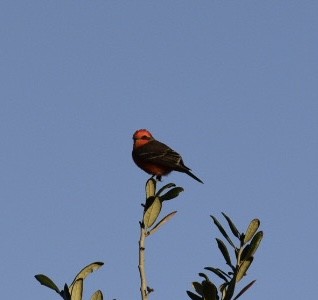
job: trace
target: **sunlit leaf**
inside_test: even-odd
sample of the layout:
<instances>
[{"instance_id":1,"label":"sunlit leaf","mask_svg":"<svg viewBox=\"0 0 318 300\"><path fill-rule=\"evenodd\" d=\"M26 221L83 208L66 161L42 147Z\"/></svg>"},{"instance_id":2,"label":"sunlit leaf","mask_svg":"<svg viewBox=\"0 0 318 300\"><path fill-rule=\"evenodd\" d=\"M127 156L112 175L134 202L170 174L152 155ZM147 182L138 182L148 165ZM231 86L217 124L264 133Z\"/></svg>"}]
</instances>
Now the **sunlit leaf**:
<instances>
[{"instance_id":1,"label":"sunlit leaf","mask_svg":"<svg viewBox=\"0 0 318 300\"><path fill-rule=\"evenodd\" d=\"M217 227L221 233L226 239L233 248L236 248L232 241L231 240L222 226L219 222L215 217L211 215L212 220L213 218L214 223Z\"/></svg>"},{"instance_id":2,"label":"sunlit leaf","mask_svg":"<svg viewBox=\"0 0 318 300\"><path fill-rule=\"evenodd\" d=\"M216 239L218 245L218 249L219 248L227 264L233 268L235 268L232 265L230 256L228 251L225 245L222 240L221 240L217 238Z\"/></svg>"},{"instance_id":3,"label":"sunlit leaf","mask_svg":"<svg viewBox=\"0 0 318 300\"><path fill-rule=\"evenodd\" d=\"M83 279L83 280L90 274L104 265L104 263L102 262L95 262L90 264L85 267L77 274L69 288L71 294L72 294L72 290L75 283L78 279Z\"/></svg>"},{"instance_id":4,"label":"sunlit leaf","mask_svg":"<svg viewBox=\"0 0 318 300\"><path fill-rule=\"evenodd\" d=\"M103 295L101 291L99 290L98 290L92 295L91 300L103 300Z\"/></svg>"},{"instance_id":5,"label":"sunlit leaf","mask_svg":"<svg viewBox=\"0 0 318 300\"><path fill-rule=\"evenodd\" d=\"M160 197L161 200L164 201L170 200L175 198L178 197L179 194L185 190L181 187L175 187L171 189L168 192L161 196Z\"/></svg>"},{"instance_id":6,"label":"sunlit leaf","mask_svg":"<svg viewBox=\"0 0 318 300\"><path fill-rule=\"evenodd\" d=\"M239 282L246 274L246 273L253 261L253 257L251 257L248 259L243 261L239 268L239 269L236 276L236 282Z\"/></svg>"},{"instance_id":7,"label":"sunlit leaf","mask_svg":"<svg viewBox=\"0 0 318 300\"><path fill-rule=\"evenodd\" d=\"M144 219L143 221L147 229L148 228L149 228L154 224L158 217L161 211L162 206L162 202L161 202L159 197L155 197L154 201L153 202L150 206L145 212L144 215Z\"/></svg>"},{"instance_id":8,"label":"sunlit leaf","mask_svg":"<svg viewBox=\"0 0 318 300\"><path fill-rule=\"evenodd\" d=\"M257 280L254 280L251 282L242 289L236 296L233 300L236 300L250 288L256 281Z\"/></svg>"},{"instance_id":9,"label":"sunlit leaf","mask_svg":"<svg viewBox=\"0 0 318 300\"><path fill-rule=\"evenodd\" d=\"M156 196L155 195L156 189L156 180L153 178L151 178L147 181L146 186L146 199L150 197Z\"/></svg>"},{"instance_id":10,"label":"sunlit leaf","mask_svg":"<svg viewBox=\"0 0 318 300\"><path fill-rule=\"evenodd\" d=\"M260 225L260 223L259 219L253 219L250 223L246 231L243 242L244 242L244 244L250 241L254 235L257 231Z\"/></svg>"},{"instance_id":11,"label":"sunlit leaf","mask_svg":"<svg viewBox=\"0 0 318 300\"><path fill-rule=\"evenodd\" d=\"M71 295L71 300L82 300L83 290L83 280L82 278L78 278L73 285Z\"/></svg>"},{"instance_id":12,"label":"sunlit leaf","mask_svg":"<svg viewBox=\"0 0 318 300\"><path fill-rule=\"evenodd\" d=\"M171 213L166 216L155 225L148 234L149 235L153 234L154 233L159 230L159 228L171 219L172 219L177 212L178 211L175 211Z\"/></svg>"},{"instance_id":13,"label":"sunlit leaf","mask_svg":"<svg viewBox=\"0 0 318 300\"><path fill-rule=\"evenodd\" d=\"M222 212L222 214L225 218L226 219L231 230L234 236L237 236L235 237L240 238L240 233L233 222L226 214Z\"/></svg>"},{"instance_id":14,"label":"sunlit leaf","mask_svg":"<svg viewBox=\"0 0 318 300\"><path fill-rule=\"evenodd\" d=\"M51 279L45 275L41 274L37 274L39 275L35 275L35 277L39 282L40 284L45 286L55 291L59 294L60 294L60 290L59 289Z\"/></svg>"}]
</instances>

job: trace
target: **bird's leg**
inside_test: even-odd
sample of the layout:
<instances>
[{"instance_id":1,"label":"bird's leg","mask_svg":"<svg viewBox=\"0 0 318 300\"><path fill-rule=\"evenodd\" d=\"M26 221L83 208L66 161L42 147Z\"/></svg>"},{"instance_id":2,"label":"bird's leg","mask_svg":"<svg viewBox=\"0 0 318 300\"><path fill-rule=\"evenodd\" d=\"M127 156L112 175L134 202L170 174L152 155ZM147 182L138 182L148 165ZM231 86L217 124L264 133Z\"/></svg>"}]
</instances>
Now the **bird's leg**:
<instances>
[{"instance_id":1,"label":"bird's leg","mask_svg":"<svg viewBox=\"0 0 318 300\"><path fill-rule=\"evenodd\" d=\"M161 175L157 175L156 178L157 181L161 182L162 176Z\"/></svg>"}]
</instances>

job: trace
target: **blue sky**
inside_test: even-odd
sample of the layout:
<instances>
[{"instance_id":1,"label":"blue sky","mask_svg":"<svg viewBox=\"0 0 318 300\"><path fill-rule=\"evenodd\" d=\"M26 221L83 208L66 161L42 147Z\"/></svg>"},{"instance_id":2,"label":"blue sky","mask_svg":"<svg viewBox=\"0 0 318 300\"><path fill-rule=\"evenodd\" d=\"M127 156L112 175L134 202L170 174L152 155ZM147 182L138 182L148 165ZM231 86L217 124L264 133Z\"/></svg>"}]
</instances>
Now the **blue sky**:
<instances>
[{"instance_id":1,"label":"blue sky","mask_svg":"<svg viewBox=\"0 0 318 300\"><path fill-rule=\"evenodd\" d=\"M214 214L222 221L221 212L226 212L243 231L251 219L259 217L265 236L245 283L257 278L257 284L241 299L285 299L312 298L318 264L317 254L318 136L318 40L317 1L7 1L0 3L0 102L0 140L0 192L2 207L0 212L1 260L0 282L2 299L58 299L57 295L37 283L33 276L39 273L49 275L60 287L71 282L76 273L84 266L94 261L104 261L105 266L86 280L86 299L97 289L102 289L107 299L139 299L138 251L139 223L142 212L140 204L144 199L144 185L148 176L134 165L131 158L132 135L138 128L148 128L154 136L182 154L185 162L205 182L203 186L184 174L174 173L164 179L164 183L173 182L185 189L178 199L167 203L163 213L178 210L176 217L147 241L147 271L150 285L156 290L151 299L187 299L186 292L205 266L225 266L213 238L220 237L209 216Z\"/></svg>"}]
</instances>

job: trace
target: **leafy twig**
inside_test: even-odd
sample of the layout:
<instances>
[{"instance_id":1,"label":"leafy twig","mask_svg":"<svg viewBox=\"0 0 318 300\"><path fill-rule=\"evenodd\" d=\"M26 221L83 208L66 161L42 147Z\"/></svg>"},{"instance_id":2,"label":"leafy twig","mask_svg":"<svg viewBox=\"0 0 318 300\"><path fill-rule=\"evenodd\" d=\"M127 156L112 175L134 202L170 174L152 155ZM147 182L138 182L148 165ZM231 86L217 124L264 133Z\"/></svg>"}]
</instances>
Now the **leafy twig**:
<instances>
[{"instance_id":1,"label":"leafy twig","mask_svg":"<svg viewBox=\"0 0 318 300\"><path fill-rule=\"evenodd\" d=\"M210 271L219 277L223 282L219 289L219 293L214 284L209 280L208 276L199 272L199 276L206 278L201 283L197 282L193 282L193 286L197 294L190 291L187 291L188 296L193 300L235 300L242 296L255 282L254 280L248 284L233 298L237 283L239 283L246 274L254 259L254 255L259 246L263 236L263 232L258 230L261 222L257 219L253 219L245 232L240 233L234 223L226 214L222 213L227 222L234 237L238 239L239 246L235 245L230 237L216 217L211 216L214 223L228 243L233 249L234 255L231 257L226 245L221 239L217 238L216 239L218 247L226 263L231 269L230 271L224 271L219 268L211 267L206 267L205 269Z\"/></svg>"},{"instance_id":2,"label":"leafy twig","mask_svg":"<svg viewBox=\"0 0 318 300\"><path fill-rule=\"evenodd\" d=\"M155 290L151 289L148 285L146 274L145 257L145 249L146 251L145 242L146 238L157 231L175 215L176 211L169 214L156 223L160 214L163 203L169 200L176 198L184 189L180 187L176 187L174 183L170 183L160 188L158 192L156 192L156 180L153 178L151 178L147 181L145 190L146 192L146 202L143 206L144 208L142 221L140 223L139 255L139 263L138 267L140 275L141 285L140 287L141 297L142 300L149 300L149 294ZM168 190L165 194L161 195L164 190Z\"/></svg>"}]
</instances>

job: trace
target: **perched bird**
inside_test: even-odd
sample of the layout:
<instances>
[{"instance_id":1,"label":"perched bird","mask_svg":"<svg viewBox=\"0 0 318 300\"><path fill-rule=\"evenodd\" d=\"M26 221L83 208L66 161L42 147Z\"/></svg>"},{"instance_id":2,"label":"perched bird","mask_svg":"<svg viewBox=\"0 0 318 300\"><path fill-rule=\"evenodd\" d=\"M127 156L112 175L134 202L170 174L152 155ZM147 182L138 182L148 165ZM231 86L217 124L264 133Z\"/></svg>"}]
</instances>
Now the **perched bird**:
<instances>
[{"instance_id":1,"label":"perched bird","mask_svg":"<svg viewBox=\"0 0 318 300\"><path fill-rule=\"evenodd\" d=\"M176 171L188 174L190 176L199 182L203 183L200 179L190 172L192 170L185 165L180 155L165 144L155 140L151 133L145 129L140 129L135 132L133 136L134 141L132 155L133 159L137 166L149 174L155 176L160 181L162 176L167 175L172 171Z\"/></svg>"}]
</instances>

